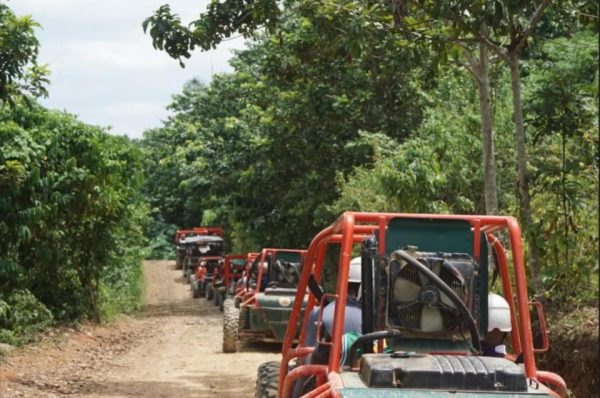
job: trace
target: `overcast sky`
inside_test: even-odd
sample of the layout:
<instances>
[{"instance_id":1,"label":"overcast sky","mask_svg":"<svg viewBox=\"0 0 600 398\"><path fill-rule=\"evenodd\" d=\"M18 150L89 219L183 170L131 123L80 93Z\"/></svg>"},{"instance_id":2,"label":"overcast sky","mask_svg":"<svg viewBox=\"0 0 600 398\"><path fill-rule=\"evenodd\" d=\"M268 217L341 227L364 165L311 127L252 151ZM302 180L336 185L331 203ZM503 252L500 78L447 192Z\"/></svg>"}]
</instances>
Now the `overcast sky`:
<instances>
[{"instance_id":1,"label":"overcast sky","mask_svg":"<svg viewBox=\"0 0 600 398\"><path fill-rule=\"evenodd\" d=\"M243 38L238 38L222 43L218 49L208 52L195 51L184 69L166 54L153 49L150 36L143 34L141 22L162 4L170 3L172 11L180 15L183 22L187 24L205 10L208 0L12 0L7 4L18 15L30 15L43 26L36 33L41 45L38 63L48 63L52 73L48 98L41 101L47 107L65 110L78 115L82 121L103 126L111 126L114 134L125 134L131 137L140 137L145 129L159 126L168 114L164 107L169 104L172 95L180 92L184 83L196 76L203 82L209 82L213 73L231 71L228 62L232 55L232 49L244 48Z\"/></svg>"}]
</instances>

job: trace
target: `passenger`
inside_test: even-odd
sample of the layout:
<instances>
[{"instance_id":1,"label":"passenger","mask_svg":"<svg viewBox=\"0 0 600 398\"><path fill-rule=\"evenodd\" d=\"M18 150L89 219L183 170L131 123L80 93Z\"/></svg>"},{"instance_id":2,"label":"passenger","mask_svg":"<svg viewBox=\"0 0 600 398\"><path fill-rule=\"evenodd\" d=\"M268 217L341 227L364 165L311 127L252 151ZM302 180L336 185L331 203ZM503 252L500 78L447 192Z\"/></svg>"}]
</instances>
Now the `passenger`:
<instances>
[{"instance_id":1,"label":"passenger","mask_svg":"<svg viewBox=\"0 0 600 398\"><path fill-rule=\"evenodd\" d=\"M342 340L342 357L340 361L343 365L348 359L349 349L353 342L359 337L362 330L362 307L359 299L361 283L361 257L353 258L350 264L344 324ZM329 357L329 346L325 345L318 345L318 338L317 334L319 327L318 323L320 308L315 306L309 316L304 345L315 348L313 352L302 362L314 364L326 364ZM335 300L325 305L322 312L322 321L321 332L325 331L327 336L331 336L333 329L333 322L335 310ZM314 387L314 377L300 378L294 384L292 398L299 398Z\"/></svg>"},{"instance_id":2,"label":"passenger","mask_svg":"<svg viewBox=\"0 0 600 398\"><path fill-rule=\"evenodd\" d=\"M260 291L263 292L266 288L270 281L269 269L269 265L266 261L261 263L262 271L262 275L260 283Z\"/></svg>"},{"instance_id":3,"label":"passenger","mask_svg":"<svg viewBox=\"0 0 600 398\"><path fill-rule=\"evenodd\" d=\"M362 307L359 298L361 283L361 257L353 258L350 264L348 284L348 291L344 321L343 333L358 332L362 332ZM317 333L318 329L319 307L315 307L309 316L304 345L307 346L316 346L318 341ZM322 314L322 327L329 337L332 333L335 308L335 300L326 305L323 309Z\"/></svg>"},{"instance_id":4,"label":"passenger","mask_svg":"<svg viewBox=\"0 0 600 398\"><path fill-rule=\"evenodd\" d=\"M488 296L488 325L486 337L481 341L481 348L484 356L500 357L504 357L507 355L505 341L508 334L511 330L511 320L509 304L502 296L491 293Z\"/></svg>"}]
</instances>

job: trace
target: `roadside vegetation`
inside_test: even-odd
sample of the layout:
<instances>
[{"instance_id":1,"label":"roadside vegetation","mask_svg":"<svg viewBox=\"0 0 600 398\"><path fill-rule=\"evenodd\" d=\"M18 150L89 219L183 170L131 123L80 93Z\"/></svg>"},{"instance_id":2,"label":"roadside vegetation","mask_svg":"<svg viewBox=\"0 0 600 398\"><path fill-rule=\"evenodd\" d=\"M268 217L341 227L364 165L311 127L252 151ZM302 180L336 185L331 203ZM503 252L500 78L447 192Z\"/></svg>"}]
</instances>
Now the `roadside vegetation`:
<instances>
[{"instance_id":1,"label":"roadside vegetation","mask_svg":"<svg viewBox=\"0 0 600 398\"><path fill-rule=\"evenodd\" d=\"M147 208L140 192L142 182L141 151L126 138L110 135L107 130L83 123L71 114L46 109L36 103L36 98L46 93L47 69L36 64L38 45L34 30L37 25L30 17L16 17L6 5L0 3L0 52L2 59L0 74L0 294L0 341L17 345L29 341L35 333L57 322L70 323L88 319L98 322L120 312L129 312L140 308L142 295L141 264Z\"/></svg>"},{"instance_id":2,"label":"roadside vegetation","mask_svg":"<svg viewBox=\"0 0 600 398\"><path fill-rule=\"evenodd\" d=\"M315 233L345 210L517 215L521 223L530 273L530 293L545 302L551 324L572 313L598 318L598 5L594 2L508 2L440 2L284 1L263 0L255 2L216 1L189 28L165 5L143 23L155 46L184 63L194 49L209 49L235 34L247 36L249 47L232 58L233 73L215 75L211 82L189 81L168 105L173 115L138 142L110 135L106 129L88 125L69 114L45 109L35 101L46 93L49 70L37 62L38 45L33 18L15 16L6 4L0 8L0 144L0 341L19 344L54 322L96 321L141 307L141 258L172 258L174 230L199 225L222 225L232 251L254 251L263 247L306 247ZM598 329L570 327L568 336L553 328L553 339L575 342L597 337Z\"/></svg>"},{"instance_id":3,"label":"roadside vegetation","mask_svg":"<svg viewBox=\"0 0 600 398\"><path fill-rule=\"evenodd\" d=\"M519 216L530 262L535 250L537 270L531 269L531 292L557 309L567 310L582 305L596 305L598 296L598 69L598 28L595 5L583 2L554 5L533 1L516 8L501 0L488 17L517 19L503 22L466 17L482 11L475 5L452 1L448 9L406 1L406 9L394 9L348 0L331 4L314 1L289 1L282 10L272 1L259 2L263 7L252 18L236 20L245 5L234 2L215 3L188 29L166 5L143 23L157 48L184 62L194 48L208 49L232 35L242 33L250 39L248 49L238 52L232 63L233 73L217 75L207 84L192 80L171 101L172 116L163 126L146 132L141 145L146 153L146 174L151 177L144 187L158 228L187 227L200 223L223 225L235 251L252 250L266 246L305 247L318 231L345 210L452 213L495 213ZM495 41L513 41L507 27L530 37L519 52L520 94L526 135L524 153L517 143L514 76L503 48L495 48ZM486 57L495 171L493 201L486 199L489 194L485 154L480 79L483 72L474 73L482 56ZM523 197L521 161L526 161L527 203ZM485 38L473 29L491 24ZM489 40L486 53L478 52Z\"/></svg>"}]
</instances>

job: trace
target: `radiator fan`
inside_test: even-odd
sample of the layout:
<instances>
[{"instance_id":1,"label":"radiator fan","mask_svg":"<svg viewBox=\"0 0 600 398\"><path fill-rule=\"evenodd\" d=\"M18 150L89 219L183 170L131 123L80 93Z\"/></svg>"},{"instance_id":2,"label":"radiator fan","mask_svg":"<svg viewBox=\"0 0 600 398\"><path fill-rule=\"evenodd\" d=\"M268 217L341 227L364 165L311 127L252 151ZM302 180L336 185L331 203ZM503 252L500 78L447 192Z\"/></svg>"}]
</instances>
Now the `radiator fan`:
<instances>
[{"instance_id":1,"label":"radiator fan","mask_svg":"<svg viewBox=\"0 0 600 398\"><path fill-rule=\"evenodd\" d=\"M401 261L400 268L393 285L393 303L399 326L410 329L428 332L451 331L458 326L458 312L455 305L446 294L440 291L437 285L406 262ZM462 274L441 258L430 259L422 258L418 260L424 264L443 281L464 301L467 297L466 284Z\"/></svg>"}]
</instances>

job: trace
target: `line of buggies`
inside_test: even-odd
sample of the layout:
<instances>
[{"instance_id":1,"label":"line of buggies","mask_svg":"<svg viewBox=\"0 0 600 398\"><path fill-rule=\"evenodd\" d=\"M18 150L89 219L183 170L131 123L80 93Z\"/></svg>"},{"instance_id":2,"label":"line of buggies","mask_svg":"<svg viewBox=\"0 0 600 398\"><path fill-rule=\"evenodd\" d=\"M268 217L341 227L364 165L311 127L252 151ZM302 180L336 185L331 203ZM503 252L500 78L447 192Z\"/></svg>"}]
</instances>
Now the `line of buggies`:
<instances>
[{"instance_id":1,"label":"line of buggies","mask_svg":"<svg viewBox=\"0 0 600 398\"><path fill-rule=\"evenodd\" d=\"M283 342L284 337L294 300L302 263L306 254L306 250L264 248L261 252L226 254L222 228L218 227L196 227L190 230L178 230L176 234L176 268L182 270L185 280L190 284L192 297L209 299L224 312L223 339L223 353L237 352L239 341Z\"/></svg>"},{"instance_id":2,"label":"line of buggies","mask_svg":"<svg viewBox=\"0 0 600 398\"><path fill-rule=\"evenodd\" d=\"M347 212L313 238L307 250L264 249L259 253L223 255L222 230L204 228L205 233L179 239L177 263L192 284L193 295L211 298L223 308L223 352L236 352L240 339L282 342L281 361L263 363L258 370L256 397L398 397L438 397L467 398L483 396L492 398L565 397L568 391L560 375L537 369L535 355L548 349L548 339L541 304L528 300L526 273L520 229L516 218L503 216ZM498 314L505 318L498 324Z\"/></svg>"}]
</instances>

